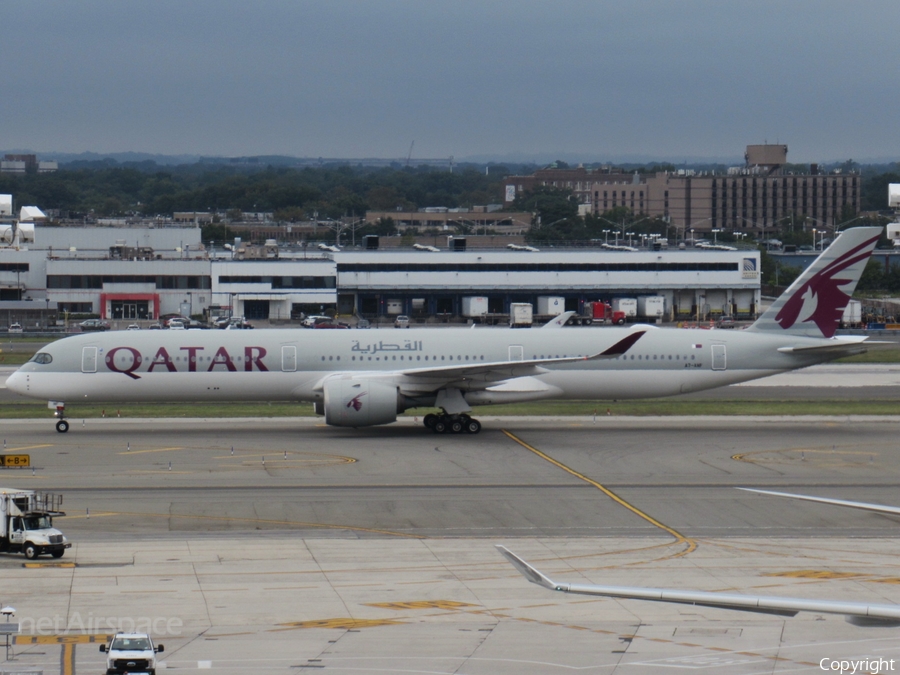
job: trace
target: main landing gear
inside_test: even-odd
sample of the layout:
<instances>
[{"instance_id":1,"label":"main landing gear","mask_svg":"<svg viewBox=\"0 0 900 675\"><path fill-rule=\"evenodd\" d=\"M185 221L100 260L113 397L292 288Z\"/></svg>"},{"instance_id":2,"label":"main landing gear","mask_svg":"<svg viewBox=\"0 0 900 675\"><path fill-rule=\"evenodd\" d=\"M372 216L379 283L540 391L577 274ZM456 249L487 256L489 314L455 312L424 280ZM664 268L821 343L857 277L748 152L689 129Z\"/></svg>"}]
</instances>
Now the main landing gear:
<instances>
[{"instance_id":1,"label":"main landing gear","mask_svg":"<svg viewBox=\"0 0 900 675\"><path fill-rule=\"evenodd\" d=\"M461 433L478 434L481 429L481 423L477 420L466 414L453 415L428 413L424 418L423 422L425 427L431 429L436 433L452 433L456 434Z\"/></svg>"},{"instance_id":2,"label":"main landing gear","mask_svg":"<svg viewBox=\"0 0 900 675\"><path fill-rule=\"evenodd\" d=\"M57 404L55 412L55 416L59 419L56 423L56 430L60 433L66 433L69 429L69 425L68 421L64 418L65 412L65 406L62 404Z\"/></svg>"}]
</instances>

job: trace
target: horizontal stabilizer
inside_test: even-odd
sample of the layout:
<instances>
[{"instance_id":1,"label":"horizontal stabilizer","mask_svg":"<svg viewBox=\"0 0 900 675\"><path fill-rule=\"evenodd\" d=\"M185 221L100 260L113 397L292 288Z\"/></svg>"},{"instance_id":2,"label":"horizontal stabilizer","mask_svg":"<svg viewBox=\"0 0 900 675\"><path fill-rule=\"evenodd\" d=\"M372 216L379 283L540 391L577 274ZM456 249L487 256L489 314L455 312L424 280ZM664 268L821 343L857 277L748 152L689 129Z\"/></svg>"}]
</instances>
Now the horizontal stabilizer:
<instances>
[{"instance_id":1,"label":"horizontal stabilizer","mask_svg":"<svg viewBox=\"0 0 900 675\"><path fill-rule=\"evenodd\" d=\"M867 336L843 336L839 338L833 338L826 343L811 345L789 346L779 348L778 351L782 353L829 353L838 354L842 353L851 354L861 353L865 352L868 345L877 344L885 344L882 342L867 342Z\"/></svg>"},{"instance_id":2,"label":"horizontal stabilizer","mask_svg":"<svg viewBox=\"0 0 900 675\"><path fill-rule=\"evenodd\" d=\"M554 581L504 547L497 544L496 547L528 581L552 590L578 594L693 605L787 616L794 616L800 611L845 615L851 623L863 626L891 626L900 625L900 605L876 604L770 596L754 596L729 593L643 587L627 587L578 584Z\"/></svg>"}]
</instances>

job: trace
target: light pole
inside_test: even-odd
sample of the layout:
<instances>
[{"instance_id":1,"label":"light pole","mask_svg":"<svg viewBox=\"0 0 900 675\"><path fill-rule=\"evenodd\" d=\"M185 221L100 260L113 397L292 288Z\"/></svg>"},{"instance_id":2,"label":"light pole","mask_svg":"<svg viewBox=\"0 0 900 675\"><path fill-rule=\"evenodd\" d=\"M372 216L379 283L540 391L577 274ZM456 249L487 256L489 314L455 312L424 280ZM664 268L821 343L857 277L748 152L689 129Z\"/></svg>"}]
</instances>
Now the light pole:
<instances>
[{"instance_id":1,"label":"light pole","mask_svg":"<svg viewBox=\"0 0 900 675\"><path fill-rule=\"evenodd\" d=\"M714 245L717 245L717 234L722 231L724 231L718 228L714 228L710 230L713 233L714 237Z\"/></svg>"},{"instance_id":2,"label":"light pole","mask_svg":"<svg viewBox=\"0 0 900 675\"><path fill-rule=\"evenodd\" d=\"M605 229L601 231L605 236L605 244L608 245L608 234L612 231L608 229Z\"/></svg>"}]
</instances>

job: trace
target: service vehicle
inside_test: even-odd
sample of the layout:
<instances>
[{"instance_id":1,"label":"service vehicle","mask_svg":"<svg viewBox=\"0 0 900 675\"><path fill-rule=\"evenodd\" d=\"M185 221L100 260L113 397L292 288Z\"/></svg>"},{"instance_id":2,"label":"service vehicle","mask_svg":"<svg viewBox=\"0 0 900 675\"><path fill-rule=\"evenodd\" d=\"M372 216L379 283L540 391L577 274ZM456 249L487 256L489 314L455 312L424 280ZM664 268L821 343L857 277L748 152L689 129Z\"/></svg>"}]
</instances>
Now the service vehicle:
<instances>
[{"instance_id":1,"label":"service vehicle","mask_svg":"<svg viewBox=\"0 0 900 675\"><path fill-rule=\"evenodd\" d=\"M661 320L665 314L666 308L664 296L641 296L637 298L637 315L644 319Z\"/></svg>"},{"instance_id":2,"label":"service vehicle","mask_svg":"<svg viewBox=\"0 0 900 675\"><path fill-rule=\"evenodd\" d=\"M13 323L9 325L8 330L9 333L23 333L23 327L18 323Z\"/></svg>"},{"instance_id":3,"label":"service vehicle","mask_svg":"<svg viewBox=\"0 0 900 675\"><path fill-rule=\"evenodd\" d=\"M60 558L71 545L61 531L53 527L52 517L65 516L59 509L62 504L62 495L12 488L0 488L0 552L23 553L27 559L34 559L47 552L55 558Z\"/></svg>"},{"instance_id":4,"label":"service vehicle","mask_svg":"<svg viewBox=\"0 0 900 675\"><path fill-rule=\"evenodd\" d=\"M634 320L637 316L637 298L613 298L611 305L613 310L623 312L627 320Z\"/></svg>"},{"instance_id":5,"label":"service vehicle","mask_svg":"<svg viewBox=\"0 0 900 675\"><path fill-rule=\"evenodd\" d=\"M862 322L862 304L860 301L851 299L843 311L840 325L843 328L857 328L861 326Z\"/></svg>"},{"instance_id":6,"label":"service vehicle","mask_svg":"<svg viewBox=\"0 0 900 675\"><path fill-rule=\"evenodd\" d=\"M516 328L531 327L533 323L533 307L531 303L510 303L510 326Z\"/></svg>"},{"instance_id":7,"label":"service vehicle","mask_svg":"<svg viewBox=\"0 0 900 675\"><path fill-rule=\"evenodd\" d=\"M118 675L144 673L155 675L157 667L156 654L164 652L164 644L154 645L151 637L145 633L116 633L108 644L99 645L99 652L107 654L107 662L106 671L107 675Z\"/></svg>"},{"instance_id":8,"label":"service vehicle","mask_svg":"<svg viewBox=\"0 0 900 675\"><path fill-rule=\"evenodd\" d=\"M88 319L78 324L82 331L105 331L110 329L110 324L104 320L98 319Z\"/></svg>"},{"instance_id":9,"label":"service vehicle","mask_svg":"<svg viewBox=\"0 0 900 675\"><path fill-rule=\"evenodd\" d=\"M410 321L408 316L404 315L400 315L395 318L394 325L395 328L409 328Z\"/></svg>"}]
</instances>

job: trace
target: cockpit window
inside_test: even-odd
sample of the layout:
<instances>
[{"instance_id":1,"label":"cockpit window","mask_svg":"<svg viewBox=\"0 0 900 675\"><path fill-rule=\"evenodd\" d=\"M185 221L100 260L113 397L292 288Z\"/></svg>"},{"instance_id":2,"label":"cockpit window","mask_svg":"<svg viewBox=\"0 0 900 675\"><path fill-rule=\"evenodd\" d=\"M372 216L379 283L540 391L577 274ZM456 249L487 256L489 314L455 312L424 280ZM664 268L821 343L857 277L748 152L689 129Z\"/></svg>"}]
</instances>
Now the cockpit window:
<instances>
[{"instance_id":1,"label":"cockpit window","mask_svg":"<svg viewBox=\"0 0 900 675\"><path fill-rule=\"evenodd\" d=\"M42 352L34 355L31 360L33 362L44 365L52 363L52 356L48 353L42 353Z\"/></svg>"}]
</instances>

